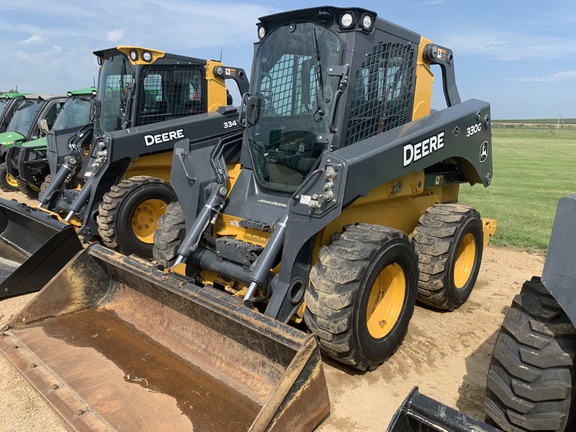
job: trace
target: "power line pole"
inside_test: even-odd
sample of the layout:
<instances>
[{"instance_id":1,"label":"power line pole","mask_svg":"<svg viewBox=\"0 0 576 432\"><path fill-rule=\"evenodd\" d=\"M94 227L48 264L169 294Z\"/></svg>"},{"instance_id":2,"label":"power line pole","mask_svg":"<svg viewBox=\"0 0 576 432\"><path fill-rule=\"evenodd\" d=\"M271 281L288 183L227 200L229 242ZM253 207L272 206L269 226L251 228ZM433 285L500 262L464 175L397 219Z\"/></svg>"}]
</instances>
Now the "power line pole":
<instances>
[{"instance_id":1,"label":"power line pole","mask_svg":"<svg viewBox=\"0 0 576 432\"><path fill-rule=\"evenodd\" d=\"M557 124L557 135L558 135L560 127L560 122L562 123L564 130L567 134L567 129L561 113L560 112Z\"/></svg>"}]
</instances>

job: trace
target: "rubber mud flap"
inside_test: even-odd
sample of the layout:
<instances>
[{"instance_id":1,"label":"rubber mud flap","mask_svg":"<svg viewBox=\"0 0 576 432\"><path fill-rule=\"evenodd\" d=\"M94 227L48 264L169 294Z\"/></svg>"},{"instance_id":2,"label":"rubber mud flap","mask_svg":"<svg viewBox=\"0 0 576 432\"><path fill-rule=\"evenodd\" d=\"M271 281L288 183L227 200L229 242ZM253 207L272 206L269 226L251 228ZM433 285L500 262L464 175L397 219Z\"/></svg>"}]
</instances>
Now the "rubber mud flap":
<instances>
[{"instance_id":1,"label":"rubber mud flap","mask_svg":"<svg viewBox=\"0 0 576 432\"><path fill-rule=\"evenodd\" d=\"M57 220L48 213L28 206L14 200L10 201L0 198L0 299L38 291L83 248L81 243L73 227Z\"/></svg>"},{"instance_id":2,"label":"rubber mud flap","mask_svg":"<svg viewBox=\"0 0 576 432\"><path fill-rule=\"evenodd\" d=\"M500 430L468 416L420 393L416 386L410 393L401 406L394 415L387 429L387 432L435 432L439 431L462 432L500 432Z\"/></svg>"},{"instance_id":3,"label":"rubber mud flap","mask_svg":"<svg viewBox=\"0 0 576 432\"><path fill-rule=\"evenodd\" d=\"M0 350L44 397L72 430L172 431L185 430L222 431L313 430L329 413L329 398L319 350L314 337L244 306L241 299L208 287L198 287L181 275L159 271L152 263L136 257L128 257L94 243L80 253L18 314L1 330Z\"/></svg>"}]
</instances>

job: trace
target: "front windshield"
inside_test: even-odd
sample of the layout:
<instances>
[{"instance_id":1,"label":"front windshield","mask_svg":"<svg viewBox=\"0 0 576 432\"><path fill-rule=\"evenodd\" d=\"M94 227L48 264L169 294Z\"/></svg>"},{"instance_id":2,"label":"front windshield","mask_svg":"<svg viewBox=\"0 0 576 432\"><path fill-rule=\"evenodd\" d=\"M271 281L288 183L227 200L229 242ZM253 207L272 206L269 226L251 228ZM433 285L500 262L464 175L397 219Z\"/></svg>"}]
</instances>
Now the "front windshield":
<instances>
[{"instance_id":1,"label":"front windshield","mask_svg":"<svg viewBox=\"0 0 576 432\"><path fill-rule=\"evenodd\" d=\"M98 92L98 98L101 102L100 119L95 123L100 135L104 132L110 132L122 129L126 121L126 109L127 101L131 91L130 86L134 79L134 72L133 67L125 56L121 55L117 55L106 59L103 64L99 77Z\"/></svg>"},{"instance_id":2,"label":"front windshield","mask_svg":"<svg viewBox=\"0 0 576 432\"><path fill-rule=\"evenodd\" d=\"M0 98L0 117L2 116L11 99L5 98Z\"/></svg>"},{"instance_id":3,"label":"front windshield","mask_svg":"<svg viewBox=\"0 0 576 432\"><path fill-rule=\"evenodd\" d=\"M336 34L321 26L310 23L300 23L278 28L263 41L256 54L253 80L256 90L252 93L259 98L261 106L257 123L248 129L248 141L257 179L264 187L289 192L295 191L312 169L325 148L338 80L338 76L329 76L327 72L330 66L338 65L340 58L340 40Z\"/></svg>"},{"instance_id":4,"label":"front windshield","mask_svg":"<svg viewBox=\"0 0 576 432\"><path fill-rule=\"evenodd\" d=\"M92 98L89 95L84 97L71 97L67 100L55 121L53 126L53 130L61 130L82 127L90 122L90 103Z\"/></svg>"},{"instance_id":5,"label":"front windshield","mask_svg":"<svg viewBox=\"0 0 576 432\"><path fill-rule=\"evenodd\" d=\"M21 101L12 118L6 130L16 132L23 136L26 136L32 127L35 119L37 115L44 103L44 101L37 99L28 99Z\"/></svg>"}]
</instances>

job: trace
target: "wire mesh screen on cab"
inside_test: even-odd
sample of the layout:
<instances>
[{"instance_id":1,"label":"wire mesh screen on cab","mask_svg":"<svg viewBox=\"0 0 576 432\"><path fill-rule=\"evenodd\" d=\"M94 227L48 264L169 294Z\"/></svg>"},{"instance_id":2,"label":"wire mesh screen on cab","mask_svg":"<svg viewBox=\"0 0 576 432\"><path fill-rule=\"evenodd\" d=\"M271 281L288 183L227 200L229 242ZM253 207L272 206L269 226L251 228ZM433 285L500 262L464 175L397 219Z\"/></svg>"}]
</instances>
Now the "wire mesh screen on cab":
<instances>
[{"instance_id":1,"label":"wire mesh screen on cab","mask_svg":"<svg viewBox=\"0 0 576 432\"><path fill-rule=\"evenodd\" d=\"M410 121L412 116L412 96L415 83L415 72L414 49L411 45L396 43L379 43L367 57L361 68L356 72L354 90L345 144L349 145L377 134L396 127Z\"/></svg>"},{"instance_id":2,"label":"wire mesh screen on cab","mask_svg":"<svg viewBox=\"0 0 576 432\"><path fill-rule=\"evenodd\" d=\"M165 70L156 68L145 71L139 97L139 110L140 116L139 125L143 125L187 116L206 112L206 87L202 70L198 68L194 69L173 69Z\"/></svg>"}]
</instances>

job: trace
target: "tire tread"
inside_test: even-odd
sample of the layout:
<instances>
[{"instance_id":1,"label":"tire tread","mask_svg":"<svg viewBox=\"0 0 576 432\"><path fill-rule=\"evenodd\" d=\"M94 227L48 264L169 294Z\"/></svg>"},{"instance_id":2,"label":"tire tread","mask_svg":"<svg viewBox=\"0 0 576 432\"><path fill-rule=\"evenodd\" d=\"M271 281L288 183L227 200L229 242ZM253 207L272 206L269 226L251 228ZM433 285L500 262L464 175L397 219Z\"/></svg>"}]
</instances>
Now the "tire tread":
<instances>
[{"instance_id":1,"label":"tire tread","mask_svg":"<svg viewBox=\"0 0 576 432\"><path fill-rule=\"evenodd\" d=\"M357 299L362 279L368 264L385 242L403 236L407 238L403 232L388 227L366 224L358 224L346 227L345 231L333 236L331 244L322 248L319 254L319 261L311 268L309 289L305 293L306 309L304 319L309 328L317 337L321 348L324 353L340 362L354 367L360 370L372 370L386 360L376 361L365 356L355 345L353 322L354 303Z\"/></svg>"},{"instance_id":2,"label":"tire tread","mask_svg":"<svg viewBox=\"0 0 576 432\"><path fill-rule=\"evenodd\" d=\"M515 297L503 323L494 348L487 381L487 392L485 402L485 409L489 418L505 431L526 431L530 430L553 431L569 431L574 418L572 402L574 397L574 360L576 356L576 330L560 307L542 284L539 278L534 278L530 281L525 282L520 293Z\"/></svg>"},{"instance_id":3,"label":"tire tread","mask_svg":"<svg viewBox=\"0 0 576 432\"><path fill-rule=\"evenodd\" d=\"M446 281L449 261L448 259L453 241L460 226L471 217L480 220L480 215L474 208L458 203L451 204L437 204L427 209L426 213L422 215L413 233L414 244L419 256L419 264L420 274L418 300L427 305L437 309L451 311L463 304L457 301L449 295ZM481 259L482 250L478 251Z\"/></svg>"},{"instance_id":4,"label":"tire tread","mask_svg":"<svg viewBox=\"0 0 576 432\"><path fill-rule=\"evenodd\" d=\"M105 245L110 248L125 252L123 246L119 240L117 227L119 223L118 216L123 202L128 196L131 193L139 187L152 184L165 185L170 187L169 183L159 178L148 176L136 176L121 180L118 184L112 186L104 195L98 209L98 214L96 218L98 229L98 234Z\"/></svg>"}]
</instances>

